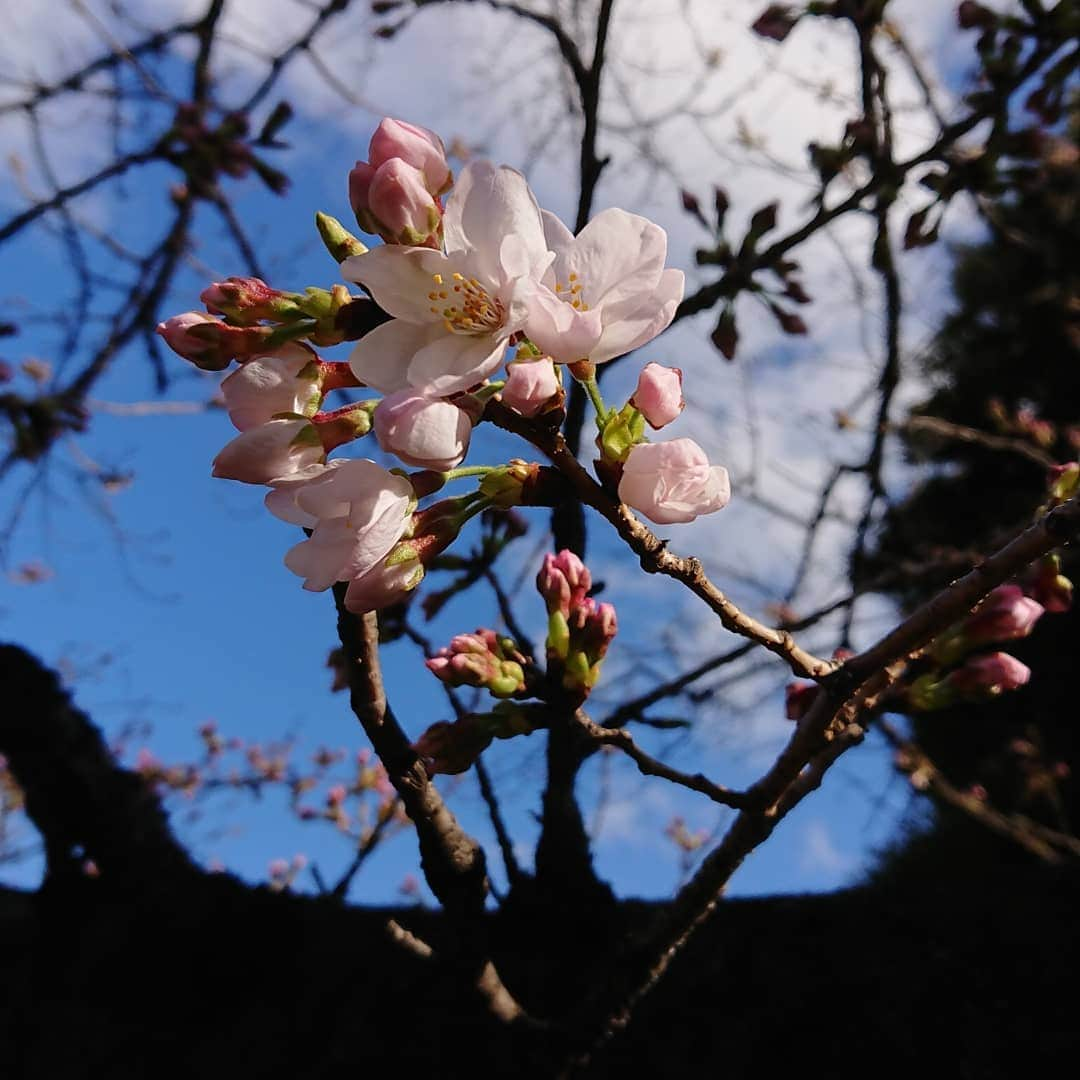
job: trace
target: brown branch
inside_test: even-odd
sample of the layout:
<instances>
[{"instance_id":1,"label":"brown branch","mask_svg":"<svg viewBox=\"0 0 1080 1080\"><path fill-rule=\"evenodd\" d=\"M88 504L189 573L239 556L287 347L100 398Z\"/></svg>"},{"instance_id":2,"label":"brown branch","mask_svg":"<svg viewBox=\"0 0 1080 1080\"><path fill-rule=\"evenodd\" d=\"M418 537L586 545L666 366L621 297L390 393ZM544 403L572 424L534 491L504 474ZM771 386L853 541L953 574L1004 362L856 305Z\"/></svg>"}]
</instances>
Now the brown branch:
<instances>
[{"instance_id":1,"label":"brown branch","mask_svg":"<svg viewBox=\"0 0 1080 1080\"><path fill-rule=\"evenodd\" d=\"M778 824L808 793L818 787L826 771L844 751L863 738L865 717L874 710L906 667L906 657L956 621L993 588L1042 555L1080 537L1080 498L1074 498L1049 512L994 555L925 604L871 648L848 661L822 683L822 691L769 771L745 792L749 807L740 811L730 829L676 898L667 920L645 950L645 959L633 987L604 1019L598 1042L588 1055L625 1027L637 1002L660 980L675 956L719 902L727 883L749 853L767 839Z\"/></svg>"},{"instance_id":2,"label":"brown branch","mask_svg":"<svg viewBox=\"0 0 1080 1080\"><path fill-rule=\"evenodd\" d=\"M1035 74L1057 49L1045 42L1037 46L1011 79L999 83L994 98L954 123L945 126L931 145L904 161L895 162L890 175L876 174L829 209L822 204L812 217L791 232L737 265L718 279L703 286L682 301L677 310L673 322L709 309L722 299L731 297L747 286L756 271L773 266L792 249L838 218L861 207L864 201L886 186L898 187L912 169L945 158L959 140L1000 110L1001 102Z\"/></svg>"},{"instance_id":3,"label":"brown branch","mask_svg":"<svg viewBox=\"0 0 1080 1080\"><path fill-rule=\"evenodd\" d=\"M314 57L310 51L315 39L328 22L337 15L344 13L350 5L351 0L329 0L319 10L305 32L274 57L267 74L241 107L240 111L247 115L266 96L273 87L281 73L294 57L305 51Z\"/></svg>"},{"instance_id":4,"label":"brown branch","mask_svg":"<svg viewBox=\"0 0 1080 1080\"><path fill-rule=\"evenodd\" d=\"M914 781L918 777L919 789L961 811L988 829L1020 845L1036 857L1049 864L1060 864L1062 850L1075 857L1080 857L1080 839L1046 827L1022 815L1003 813L968 791L957 789L918 745L907 739L888 721L880 719L877 725L889 743L898 751L897 767Z\"/></svg>"},{"instance_id":5,"label":"brown branch","mask_svg":"<svg viewBox=\"0 0 1080 1080\"><path fill-rule=\"evenodd\" d=\"M951 422L936 416L914 415L902 424L894 425L894 430L908 434L930 433L944 438L984 447L991 450L1014 453L1024 457L1045 470L1057 465L1056 459L1048 453L1022 438L996 435L982 430Z\"/></svg>"},{"instance_id":6,"label":"brown branch","mask_svg":"<svg viewBox=\"0 0 1080 1080\"><path fill-rule=\"evenodd\" d=\"M41 200L8 220L0 229L0 243L9 239L22 229L50 211L62 208L71 200L91 190L107 180L127 172L131 168L161 158L164 152L164 141L158 138L149 147L124 155L84 180L57 191L49 198Z\"/></svg>"},{"instance_id":7,"label":"brown branch","mask_svg":"<svg viewBox=\"0 0 1080 1080\"><path fill-rule=\"evenodd\" d=\"M698 558L677 556L622 503L594 480L579 463L560 433L543 431L494 400L488 404L487 417L499 426L531 442L547 456L566 479L581 502L599 512L616 530L625 543L638 555L642 568L648 573L659 573L679 581L703 600L728 630L753 641L784 659L797 676L820 679L835 669L835 664L812 655L798 645L789 631L767 626L743 612L707 576Z\"/></svg>"},{"instance_id":8,"label":"brown branch","mask_svg":"<svg viewBox=\"0 0 1080 1080\"><path fill-rule=\"evenodd\" d=\"M526 1020L523 1010L504 987L487 953L484 923L484 905L488 887L484 854L479 844L463 830L437 790L387 702L378 653L378 619L374 611L356 617L344 607L345 585L340 583L333 588L338 612L338 626L349 682L351 706L376 751L415 826L419 842L423 871L430 887L458 928L453 947L446 949L444 958L461 971L483 998L493 1015L507 1023Z\"/></svg>"},{"instance_id":9,"label":"brown branch","mask_svg":"<svg viewBox=\"0 0 1080 1080\"><path fill-rule=\"evenodd\" d=\"M120 51L114 51L100 56L55 84L36 86L31 95L18 102L10 102L0 105L0 116L10 112L31 110L53 97L64 93L81 91L86 81L98 73L112 69L134 57L160 51L175 38L193 33L197 30L199 22L179 24L154 33Z\"/></svg>"},{"instance_id":10,"label":"brown branch","mask_svg":"<svg viewBox=\"0 0 1080 1080\"><path fill-rule=\"evenodd\" d=\"M386 830L393 821L398 804L395 802L380 813L375 825L366 838L361 841L351 862L330 891L330 895L337 900L344 900L356 875L384 837Z\"/></svg>"},{"instance_id":11,"label":"brown branch","mask_svg":"<svg viewBox=\"0 0 1080 1080\"><path fill-rule=\"evenodd\" d=\"M506 826L490 775L482 759L478 757L474 764L474 768L482 796L486 805L502 858L508 881L511 887L517 884L524 876L515 854L513 841Z\"/></svg>"},{"instance_id":12,"label":"brown branch","mask_svg":"<svg viewBox=\"0 0 1080 1080\"><path fill-rule=\"evenodd\" d=\"M620 727L631 719L643 719L642 714L645 709L660 701L677 695L702 677L747 655L756 647L756 643L751 641L704 661L688 671L655 687L650 691L620 705L605 718L602 726L606 728ZM789 631L797 631L808 628L834 612L850 606L854 598L850 596L835 601L800 619L784 624L783 628Z\"/></svg>"},{"instance_id":13,"label":"brown branch","mask_svg":"<svg viewBox=\"0 0 1080 1080\"><path fill-rule=\"evenodd\" d=\"M746 795L712 782L701 773L691 774L674 769L643 751L625 728L610 728L596 724L580 713L574 721L595 746L613 746L625 753L636 765L643 775L656 776L675 784L703 794L716 803L735 808L742 808L750 804Z\"/></svg>"}]
</instances>

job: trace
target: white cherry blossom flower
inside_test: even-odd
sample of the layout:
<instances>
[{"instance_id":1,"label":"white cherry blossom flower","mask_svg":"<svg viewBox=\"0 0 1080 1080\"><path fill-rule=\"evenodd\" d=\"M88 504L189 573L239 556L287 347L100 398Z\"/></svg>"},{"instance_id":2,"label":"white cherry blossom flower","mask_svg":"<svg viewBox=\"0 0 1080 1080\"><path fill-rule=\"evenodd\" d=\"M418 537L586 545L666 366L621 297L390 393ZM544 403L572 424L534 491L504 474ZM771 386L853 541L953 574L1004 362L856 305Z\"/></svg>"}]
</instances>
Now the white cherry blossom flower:
<instances>
[{"instance_id":1,"label":"white cherry blossom flower","mask_svg":"<svg viewBox=\"0 0 1080 1080\"><path fill-rule=\"evenodd\" d=\"M555 215L543 211L546 242L556 258L530 297L525 333L541 351L562 364L586 359L598 364L624 354L650 341L670 324L684 292L684 274L679 270L663 268L668 248L665 230L643 218L618 209L607 209L591 220L576 238Z\"/></svg>"},{"instance_id":2,"label":"white cherry blossom flower","mask_svg":"<svg viewBox=\"0 0 1080 1080\"><path fill-rule=\"evenodd\" d=\"M350 581L367 573L393 548L406 528L414 505L414 490L406 478L389 472L369 459L355 459L342 462L338 468L324 472L299 488L295 495L295 506L316 522L311 537L294 546L286 555L285 564L293 573L305 578L304 589L321 592L337 581Z\"/></svg>"},{"instance_id":3,"label":"white cherry blossom flower","mask_svg":"<svg viewBox=\"0 0 1080 1080\"><path fill-rule=\"evenodd\" d=\"M268 484L275 480L292 475L324 461L326 454L315 426L302 417L275 419L244 430L221 450L213 462L212 475L251 484Z\"/></svg>"},{"instance_id":4,"label":"white cherry blossom flower","mask_svg":"<svg viewBox=\"0 0 1080 1080\"><path fill-rule=\"evenodd\" d=\"M691 439L682 438L664 442L639 444L632 448L625 463L618 489L619 499L658 524L682 523L694 520L697 516L722 509L730 500L730 484L727 471L721 466L711 466L704 451Z\"/></svg>"},{"instance_id":5,"label":"white cherry blossom flower","mask_svg":"<svg viewBox=\"0 0 1080 1080\"><path fill-rule=\"evenodd\" d=\"M392 319L368 334L357 345L349 361L358 379L387 394L410 387L441 398L476 385L498 368L510 337L524 325L528 312L526 297L551 262L538 206L523 176L511 169L480 161L467 164L448 199L443 223L446 252L387 244L342 263L344 277L363 284Z\"/></svg>"},{"instance_id":6,"label":"white cherry blossom flower","mask_svg":"<svg viewBox=\"0 0 1080 1080\"><path fill-rule=\"evenodd\" d=\"M310 416L317 411L323 395L318 359L311 351L298 344L290 343L275 353L256 357L245 362L222 382L221 389L230 420L238 430L244 431L268 422L277 414L288 413Z\"/></svg>"},{"instance_id":7,"label":"white cherry blossom flower","mask_svg":"<svg viewBox=\"0 0 1080 1080\"><path fill-rule=\"evenodd\" d=\"M381 401L375 412L374 427L376 437L382 449L397 456L405 464L420 468L441 471L453 468L463 460L467 452L474 423L468 413L450 401L430 397L407 388L389 395Z\"/></svg>"}]
</instances>

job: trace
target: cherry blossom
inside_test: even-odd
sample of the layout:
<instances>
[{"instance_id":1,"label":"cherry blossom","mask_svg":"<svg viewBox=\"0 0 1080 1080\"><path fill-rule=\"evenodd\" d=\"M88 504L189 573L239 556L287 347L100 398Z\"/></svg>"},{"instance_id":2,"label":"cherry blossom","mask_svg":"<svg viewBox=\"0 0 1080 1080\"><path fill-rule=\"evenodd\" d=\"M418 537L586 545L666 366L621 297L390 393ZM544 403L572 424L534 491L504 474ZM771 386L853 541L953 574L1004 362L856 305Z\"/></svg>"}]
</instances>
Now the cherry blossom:
<instances>
[{"instance_id":1,"label":"cherry blossom","mask_svg":"<svg viewBox=\"0 0 1080 1080\"><path fill-rule=\"evenodd\" d=\"M424 576L424 568L418 557L408 557L398 560L387 557L363 574L351 580L346 591L345 600L346 609L357 614L384 608L403 599L408 592L417 587Z\"/></svg>"},{"instance_id":2,"label":"cherry blossom","mask_svg":"<svg viewBox=\"0 0 1080 1080\"><path fill-rule=\"evenodd\" d=\"M544 211L543 217L546 241L556 258L530 297L526 334L540 349L561 364L586 359L598 364L624 354L650 341L670 324L683 294L684 276L680 270L664 269L668 240L663 229L643 218L618 209L607 209L590 221L576 238L556 216Z\"/></svg>"},{"instance_id":3,"label":"cherry blossom","mask_svg":"<svg viewBox=\"0 0 1080 1080\"><path fill-rule=\"evenodd\" d=\"M343 462L338 468L324 472L299 488L295 495L295 506L317 521L311 537L294 546L285 556L285 565L304 580L304 589L322 591L337 581L350 581L366 573L386 555L405 531L413 505L413 490L407 479L389 472L369 459L356 459Z\"/></svg>"},{"instance_id":4,"label":"cherry blossom","mask_svg":"<svg viewBox=\"0 0 1080 1080\"><path fill-rule=\"evenodd\" d=\"M364 285L392 320L370 332L357 344L350 360L357 379L385 393L412 388L440 398L475 386L499 367L511 336L523 327L528 313L527 298L552 259L544 238L539 208L522 175L511 169L480 160L465 167L448 200L444 221L445 253L425 248L386 245L346 260L342 265L343 276Z\"/></svg>"},{"instance_id":5,"label":"cherry blossom","mask_svg":"<svg viewBox=\"0 0 1080 1080\"><path fill-rule=\"evenodd\" d=\"M325 460L325 451L315 426L302 417L275 419L244 430L221 450L213 462L212 476L254 484L269 484L275 480L295 474Z\"/></svg>"},{"instance_id":6,"label":"cherry blossom","mask_svg":"<svg viewBox=\"0 0 1080 1080\"><path fill-rule=\"evenodd\" d=\"M308 349L298 344L289 344L272 355L252 358L222 381L221 390L230 420L241 432L268 422L277 414L288 413L311 417L317 410L323 396L318 358Z\"/></svg>"},{"instance_id":7,"label":"cherry blossom","mask_svg":"<svg viewBox=\"0 0 1080 1080\"><path fill-rule=\"evenodd\" d=\"M367 207L370 188L379 169L395 160L399 160L420 171L427 192L434 196L446 190L451 180L451 174L442 141L436 134L425 128L392 118L384 118L378 126L369 144L369 161L357 163L349 177L350 201L356 211Z\"/></svg>"},{"instance_id":8,"label":"cherry blossom","mask_svg":"<svg viewBox=\"0 0 1080 1080\"><path fill-rule=\"evenodd\" d=\"M655 430L661 429L679 416L685 406L682 391L682 371L677 368L668 368L656 363L648 363L640 374L635 392L630 400L631 404L642 413L647 423Z\"/></svg>"},{"instance_id":9,"label":"cherry blossom","mask_svg":"<svg viewBox=\"0 0 1080 1080\"><path fill-rule=\"evenodd\" d=\"M383 450L394 454L403 462L412 466L439 471L451 469L462 461L468 449L473 424L469 414L450 401L429 397L408 388L389 395L381 402L375 412L374 427L376 437Z\"/></svg>"},{"instance_id":10,"label":"cherry blossom","mask_svg":"<svg viewBox=\"0 0 1080 1080\"><path fill-rule=\"evenodd\" d=\"M442 220L442 210L425 185L423 172L402 160L396 158L387 162L374 173L367 191L367 209L357 209L357 216L362 228L382 236L388 243L418 245L425 244L438 234Z\"/></svg>"},{"instance_id":11,"label":"cherry blossom","mask_svg":"<svg viewBox=\"0 0 1080 1080\"><path fill-rule=\"evenodd\" d=\"M562 383L550 358L542 357L534 359L520 359L512 362L507 366L508 378L500 396L503 403L521 415L530 418L535 415L557 395L562 388Z\"/></svg>"},{"instance_id":12,"label":"cherry blossom","mask_svg":"<svg viewBox=\"0 0 1080 1080\"><path fill-rule=\"evenodd\" d=\"M704 452L693 440L683 438L664 442L638 445L632 448L625 463L618 491L621 500L658 524L682 523L694 520L697 516L722 509L730 499L730 485L727 471L721 466L711 466Z\"/></svg>"}]
</instances>

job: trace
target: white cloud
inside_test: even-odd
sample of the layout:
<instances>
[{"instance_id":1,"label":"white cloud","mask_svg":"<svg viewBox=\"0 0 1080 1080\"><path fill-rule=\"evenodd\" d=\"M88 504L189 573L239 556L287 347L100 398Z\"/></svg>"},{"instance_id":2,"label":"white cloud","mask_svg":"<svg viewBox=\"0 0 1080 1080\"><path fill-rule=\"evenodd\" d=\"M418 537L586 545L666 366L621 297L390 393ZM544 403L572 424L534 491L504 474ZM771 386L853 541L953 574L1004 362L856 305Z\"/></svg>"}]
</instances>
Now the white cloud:
<instances>
[{"instance_id":1,"label":"white cloud","mask_svg":"<svg viewBox=\"0 0 1080 1080\"><path fill-rule=\"evenodd\" d=\"M800 869L807 874L825 874L836 876L850 873L858 867L860 861L857 857L837 849L828 825L825 821L816 818L802 822L802 832L803 842L800 858Z\"/></svg>"}]
</instances>

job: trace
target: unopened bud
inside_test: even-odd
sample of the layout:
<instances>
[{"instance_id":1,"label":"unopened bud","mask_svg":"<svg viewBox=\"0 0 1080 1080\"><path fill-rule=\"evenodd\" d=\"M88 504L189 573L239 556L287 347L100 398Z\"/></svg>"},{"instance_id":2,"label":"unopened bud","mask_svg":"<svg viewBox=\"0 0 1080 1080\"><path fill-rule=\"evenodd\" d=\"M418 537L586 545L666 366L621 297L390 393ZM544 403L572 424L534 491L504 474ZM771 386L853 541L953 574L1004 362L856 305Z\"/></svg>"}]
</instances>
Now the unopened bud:
<instances>
[{"instance_id":1,"label":"unopened bud","mask_svg":"<svg viewBox=\"0 0 1080 1080\"><path fill-rule=\"evenodd\" d=\"M258 277L231 277L221 282L214 282L200 293L200 298L210 313L227 317L234 324L245 326L253 325L262 320L283 321L300 313L287 294L270 287Z\"/></svg>"},{"instance_id":2,"label":"unopened bud","mask_svg":"<svg viewBox=\"0 0 1080 1080\"><path fill-rule=\"evenodd\" d=\"M479 485L480 492L486 497L491 499L494 506L504 509L528 503L525 493L527 487L536 483L540 472L539 463L529 463L519 459L513 459L508 465L485 474Z\"/></svg>"},{"instance_id":3,"label":"unopened bud","mask_svg":"<svg viewBox=\"0 0 1080 1080\"><path fill-rule=\"evenodd\" d=\"M340 264L349 257L365 254L369 249L343 226L337 219L320 211L316 216L316 224L321 238L330 255Z\"/></svg>"},{"instance_id":4,"label":"unopened bud","mask_svg":"<svg viewBox=\"0 0 1080 1080\"><path fill-rule=\"evenodd\" d=\"M569 617L571 607L580 604L585 598L592 587L591 574L578 556L567 548L557 554L546 554L537 579L537 588L544 600L549 614L558 611L565 617Z\"/></svg>"},{"instance_id":5,"label":"unopened bud","mask_svg":"<svg viewBox=\"0 0 1080 1080\"><path fill-rule=\"evenodd\" d=\"M999 695L1003 692L1018 689L1029 681L1031 672L1029 668L1011 655L1001 652L990 654L969 659L963 666L950 674L946 681L955 692L970 700L981 700Z\"/></svg>"},{"instance_id":6,"label":"unopened bud","mask_svg":"<svg viewBox=\"0 0 1080 1080\"><path fill-rule=\"evenodd\" d=\"M378 404L378 400L369 400L345 406L330 412L320 412L311 417L311 423L315 426L321 445L326 453L340 446L366 435L372 428L372 418Z\"/></svg>"},{"instance_id":7,"label":"unopened bud","mask_svg":"<svg viewBox=\"0 0 1080 1080\"><path fill-rule=\"evenodd\" d=\"M1061 561L1057 554L1050 554L1041 559L1035 568L1028 584L1029 595L1042 605L1047 613L1060 613L1071 609L1073 596L1073 584L1069 578L1060 573Z\"/></svg>"}]
</instances>

